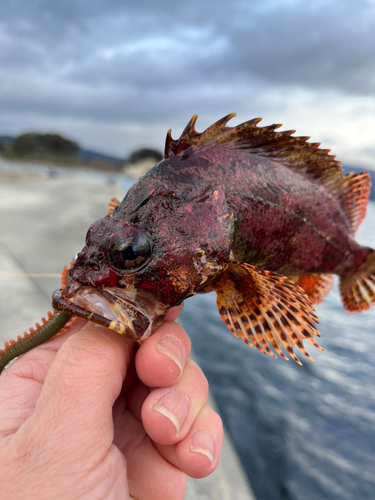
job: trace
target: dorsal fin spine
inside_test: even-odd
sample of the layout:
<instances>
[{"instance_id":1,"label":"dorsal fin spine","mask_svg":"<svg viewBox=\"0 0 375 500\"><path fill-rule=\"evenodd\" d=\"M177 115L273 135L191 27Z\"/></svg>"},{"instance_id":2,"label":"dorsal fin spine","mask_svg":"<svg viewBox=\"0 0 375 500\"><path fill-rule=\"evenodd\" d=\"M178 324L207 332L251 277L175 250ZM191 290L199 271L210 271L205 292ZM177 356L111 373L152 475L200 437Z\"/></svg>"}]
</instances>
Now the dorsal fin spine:
<instances>
[{"instance_id":1,"label":"dorsal fin spine","mask_svg":"<svg viewBox=\"0 0 375 500\"><path fill-rule=\"evenodd\" d=\"M344 209L347 214L352 232L354 235L365 216L371 183L370 175L366 172L362 172L360 173L350 173L342 177L343 182L342 189L343 187L341 198Z\"/></svg>"},{"instance_id":2,"label":"dorsal fin spine","mask_svg":"<svg viewBox=\"0 0 375 500\"><path fill-rule=\"evenodd\" d=\"M330 155L328 149L319 149L319 143L308 143L308 137L293 137L294 130L278 132L274 130L282 125L272 125L264 127L257 126L261 119L257 118L243 123L234 127L228 127L227 122L236 114L230 114L213 124L200 134L194 128L198 116L194 115L185 128L179 139L173 140L168 131L165 152L165 158L175 155L183 154L186 150L191 149L196 155L200 149L205 149L206 153L212 148L224 148L239 152L239 155L248 154L254 154L282 162L291 168L305 172L314 179L318 179L326 185L337 186L339 190L342 185L342 170L340 162L336 160L334 156Z\"/></svg>"},{"instance_id":3,"label":"dorsal fin spine","mask_svg":"<svg viewBox=\"0 0 375 500\"><path fill-rule=\"evenodd\" d=\"M173 150L173 142L175 142L172 138L171 134L172 130L170 128L167 132L166 140L165 145L164 154L164 158L168 158Z\"/></svg>"}]
</instances>

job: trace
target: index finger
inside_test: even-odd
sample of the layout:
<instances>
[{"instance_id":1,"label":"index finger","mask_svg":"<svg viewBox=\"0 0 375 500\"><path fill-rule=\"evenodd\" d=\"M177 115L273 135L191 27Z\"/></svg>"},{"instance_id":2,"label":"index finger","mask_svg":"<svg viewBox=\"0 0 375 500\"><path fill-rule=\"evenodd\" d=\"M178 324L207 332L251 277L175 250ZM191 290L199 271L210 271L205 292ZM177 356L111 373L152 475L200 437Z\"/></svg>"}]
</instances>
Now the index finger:
<instances>
[{"instance_id":1,"label":"index finger","mask_svg":"<svg viewBox=\"0 0 375 500\"><path fill-rule=\"evenodd\" d=\"M182 303L178 306L172 307L168 312L164 320L167 321L172 321L176 320L182 309L183 309L184 303Z\"/></svg>"},{"instance_id":2,"label":"index finger","mask_svg":"<svg viewBox=\"0 0 375 500\"><path fill-rule=\"evenodd\" d=\"M160 327L142 344L137 352L135 360L135 364L138 375L141 381L148 387L167 387L177 382L181 376L186 362L190 354L191 344L190 338L180 325L173 321L164 321Z\"/></svg>"}]
</instances>

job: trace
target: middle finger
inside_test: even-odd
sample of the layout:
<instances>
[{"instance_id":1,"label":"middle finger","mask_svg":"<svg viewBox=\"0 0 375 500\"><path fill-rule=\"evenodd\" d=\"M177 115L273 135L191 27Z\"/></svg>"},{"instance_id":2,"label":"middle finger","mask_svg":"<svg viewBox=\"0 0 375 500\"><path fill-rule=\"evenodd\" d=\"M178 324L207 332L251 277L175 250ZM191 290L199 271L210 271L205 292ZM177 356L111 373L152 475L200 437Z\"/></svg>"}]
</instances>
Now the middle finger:
<instances>
[{"instance_id":1,"label":"middle finger","mask_svg":"<svg viewBox=\"0 0 375 500\"><path fill-rule=\"evenodd\" d=\"M196 417L206 403L208 392L208 383L203 373L197 364L191 360L188 360L181 377L177 383L167 388L160 388L154 389L144 402L142 409L142 420L146 431L153 440L160 444L175 444L185 437L189 431Z\"/></svg>"}]
</instances>

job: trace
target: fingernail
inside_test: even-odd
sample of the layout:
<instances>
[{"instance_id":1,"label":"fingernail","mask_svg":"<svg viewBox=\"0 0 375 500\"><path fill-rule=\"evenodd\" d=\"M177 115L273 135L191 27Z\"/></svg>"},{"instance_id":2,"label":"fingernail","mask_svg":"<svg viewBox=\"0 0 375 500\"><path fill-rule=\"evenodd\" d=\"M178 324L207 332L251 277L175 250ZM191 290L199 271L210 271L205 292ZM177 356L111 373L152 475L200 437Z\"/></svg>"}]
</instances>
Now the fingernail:
<instances>
[{"instance_id":1,"label":"fingernail","mask_svg":"<svg viewBox=\"0 0 375 500\"><path fill-rule=\"evenodd\" d=\"M176 433L180 433L179 432L187 416L189 409L189 401L187 397L183 394L177 391L171 391L163 396L152 409L160 413L170 420L176 429Z\"/></svg>"},{"instance_id":2,"label":"fingernail","mask_svg":"<svg viewBox=\"0 0 375 500\"><path fill-rule=\"evenodd\" d=\"M214 441L212 435L208 431L202 430L195 431L190 440L189 447L190 451L197 453L200 453L208 457L212 466L214 463L214 458L215 448Z\"/></svg>"},{"instance_id":3,"label":"fingernail","mask_svg":"<svg viewBox=\"0 0 375 500\"><path fill-rule=\"evenodd\" d=\"M178 367L181 374L183 370L183 364L184 360L181 345L173 337L165 336L159 342L157 346L157 351L164 354L170 358Z\"/></svg>"}]
</instances>

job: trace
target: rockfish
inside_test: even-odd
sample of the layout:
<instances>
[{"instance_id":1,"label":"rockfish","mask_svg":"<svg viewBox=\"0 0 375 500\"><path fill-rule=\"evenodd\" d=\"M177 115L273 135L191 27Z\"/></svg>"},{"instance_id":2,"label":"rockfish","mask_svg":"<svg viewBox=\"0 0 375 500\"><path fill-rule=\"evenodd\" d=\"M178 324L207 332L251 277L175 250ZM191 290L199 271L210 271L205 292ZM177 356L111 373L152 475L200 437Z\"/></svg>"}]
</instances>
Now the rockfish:
<instances>
[{"instance_id":1,"label":"rockfish","mask_svg":"<svg viewBox=\"0 0 375 500\"><path fill-rule=\"evenodd\" d=\"M173 140L169 130L166 140L164 158L134 184L121 202L113 200L109 215L94 222L88 231L85 246L78 255L64 287L53 294L53 308L68 315L86 318L142 343L160 325L168 310L195 294L216 291L220 316L233 334L264 353L286 357L281 346L299 363L292 349L295 345L310 359L303 343L306 339L320 349L313 335L321 336L315 326L317 319L313 307L329 293L335 273L340 279L340 293L345 310L358 312L368 308L375 302L375 254L373 249L359 245L353 237L365 215L370 186L369 173L343 175L340 163L318 144L307 142L308 137L293 137L294 131L277 132L278 125L259 127L260 118L229 128L226 123L235 115L230 114L199 134L195 131L196 114L190 121L178 140Z\"/></svg>"}]
</instances>

